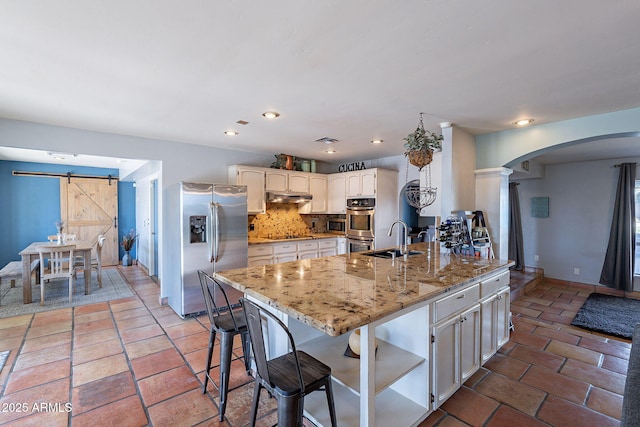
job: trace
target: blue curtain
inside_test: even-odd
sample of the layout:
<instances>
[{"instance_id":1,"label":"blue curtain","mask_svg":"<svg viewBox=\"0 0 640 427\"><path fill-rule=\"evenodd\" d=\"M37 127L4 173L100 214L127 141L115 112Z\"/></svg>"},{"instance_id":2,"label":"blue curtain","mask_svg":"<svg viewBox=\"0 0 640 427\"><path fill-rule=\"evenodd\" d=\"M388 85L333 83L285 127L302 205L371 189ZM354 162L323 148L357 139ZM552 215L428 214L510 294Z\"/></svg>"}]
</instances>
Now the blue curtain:
<instances>
[{"instance_id":1,"label":"blue curtain","mask_svg":"<svg viewBox=\"0 0 640 427\"><path fill-rule=\"evenodd\" d=\"M628 291L633 291L633 280L635 249L635 189L636 163L624 163L619 165L619 175L609 241L601 274L600 283L608 287Z\"/></svg>"}]
</instances>

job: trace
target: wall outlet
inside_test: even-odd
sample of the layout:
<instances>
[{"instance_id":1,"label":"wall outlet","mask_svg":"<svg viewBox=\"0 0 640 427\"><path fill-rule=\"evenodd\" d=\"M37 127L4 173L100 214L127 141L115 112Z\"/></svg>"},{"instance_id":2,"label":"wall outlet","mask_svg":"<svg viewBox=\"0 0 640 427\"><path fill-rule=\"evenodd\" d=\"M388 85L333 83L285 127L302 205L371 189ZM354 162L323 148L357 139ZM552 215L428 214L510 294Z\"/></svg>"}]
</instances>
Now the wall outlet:
<instances>
[{"instance_id":1,"label":"wall outlet","mask_svg":"<svg viewBox=\"0 0 640 427\"><path fill-rule=\"evenodd\" d=\"M539 256L540 255L536 254L534 256L534 261L539 261Z\"/></svg>"},{"instance_id":2,"label":"wall outlet","mask_svg":"<svg viewBox=\"0 0 640 427\"><path fill-rule=\"evenodd\" d=\"M580 275L580 268L578 268L574 267L574 274L576 275Z\"/></svg>"},{"instance_id":3,"label":"wall outlet","mask_svg":"<svg viewBox=\"0 0 640 427\"><path fill-rule=\"evenodd\" d=\"M250 225L249 223L249 231L254 231L255 229L255 224L251 223Z\"/></svg>"}]
</instances>

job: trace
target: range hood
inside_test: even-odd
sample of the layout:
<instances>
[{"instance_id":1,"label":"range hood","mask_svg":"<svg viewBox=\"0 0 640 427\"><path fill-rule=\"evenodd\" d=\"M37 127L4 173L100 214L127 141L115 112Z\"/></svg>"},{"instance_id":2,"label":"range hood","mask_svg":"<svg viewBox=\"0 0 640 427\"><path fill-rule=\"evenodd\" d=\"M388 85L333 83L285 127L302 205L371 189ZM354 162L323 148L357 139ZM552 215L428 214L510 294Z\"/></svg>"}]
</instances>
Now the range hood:
<instances>
[{"instance_id":1,"label":"range hood","mask_svg":"<svg viewBox=\"0 0 640 427\"><path fill-rule=\"evenodd\" d=\"M267 202L274 203L304 203L308 202L312 200L312 195L307 193L287 192L267 192Z\"/></svg>"}]
</instances>

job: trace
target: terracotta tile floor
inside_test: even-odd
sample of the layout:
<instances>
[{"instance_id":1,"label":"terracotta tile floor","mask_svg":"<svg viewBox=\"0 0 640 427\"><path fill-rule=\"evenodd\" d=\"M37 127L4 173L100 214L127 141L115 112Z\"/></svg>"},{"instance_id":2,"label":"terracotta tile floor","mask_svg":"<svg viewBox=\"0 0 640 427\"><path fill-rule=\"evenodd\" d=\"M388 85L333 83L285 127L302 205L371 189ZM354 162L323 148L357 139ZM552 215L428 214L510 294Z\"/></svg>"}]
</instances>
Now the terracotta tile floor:
<instances>
[{"instance_id":1,"label":"terracotta tile floor","mask_svg":"<svg viewBox=\"0 0 640 427\"><path fill-rule=\"evenodd\" d=\"M138 295L126 299L0 320L0 350L12 350L6 365L0 373L0 425L95 426L106 425L129 426L183 426L199 425L240 427L248 422L253 387L251 378L244 373L241 361L234 362L231 384L238 387L231 392L224 422L218 423L217 411L218 393L213 387L205 396L201 391L208 335L208 322L204 316L182 320L169 308L158 305L159 287L137 267L119 268ZM514 331L509 342L455 394L439 409L428 417L420 426L619 426L623 389L631 342L594 334L569 326L574 314L594 287L545 282L536 276L515 273L511 281L518 298L512 303ZM260 426L275 424L275 400L262 397ZM234 351L241 355L239 342Z\"/></svg>"}]
</instances>

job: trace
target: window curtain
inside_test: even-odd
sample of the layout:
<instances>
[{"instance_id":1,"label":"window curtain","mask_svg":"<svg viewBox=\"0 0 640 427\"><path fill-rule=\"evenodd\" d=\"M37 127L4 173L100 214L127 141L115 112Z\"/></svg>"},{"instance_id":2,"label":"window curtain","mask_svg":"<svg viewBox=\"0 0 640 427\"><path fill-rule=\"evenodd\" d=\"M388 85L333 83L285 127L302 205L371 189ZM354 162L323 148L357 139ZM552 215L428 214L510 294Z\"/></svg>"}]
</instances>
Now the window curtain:
<instances>
[{"instance_id":1,"label":"window curtain","mask_svg":"<svg viewBox=\"0 0 640 427\"><path fill-rule=\"evenodd\" d=\"M619 166L619 175L609 240L599 282L608 287L628 291L633 291L633 279L635 248L635 187L636 163L624 163Z\"/></svg>"},{"instance_id":2,"label":"window curtain","mask_svg":"<svg viewBox=\"0 0 640 427\"><path fill-rule=\"evenodd\" d=\"M508 248L508 258L514 261L515 265L511 269L520 271L524 270L524 256L522 230L522 226L521 215L517 183L509 183L509 208L510 206L509 221Z\"/></svg>"}]
</instances>

